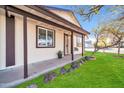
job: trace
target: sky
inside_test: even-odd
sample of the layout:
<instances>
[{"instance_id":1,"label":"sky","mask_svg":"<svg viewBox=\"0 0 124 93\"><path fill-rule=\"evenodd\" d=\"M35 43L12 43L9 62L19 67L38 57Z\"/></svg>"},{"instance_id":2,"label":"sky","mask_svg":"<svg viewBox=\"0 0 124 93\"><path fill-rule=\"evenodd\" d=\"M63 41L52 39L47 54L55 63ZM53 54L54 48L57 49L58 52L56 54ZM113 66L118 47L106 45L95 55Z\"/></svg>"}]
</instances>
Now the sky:
<instances>
[{"instance_id":1,"label":"sky","mask_svg":"<svg viewBox=\"0 0 124 93\"><path fill-rule=\"evenodd\" d=\"M88 21L85 20L84 22L83 18L85 17L78 15L80 14L76 14L75 12L75 15L77 19L80 23L82 27L83 28L92 34L89 35L90 40L91 39L93 39L94 38L92 30L98 26L100 24L107 21L108 20L116 18L117 14L115 11L113 12L109 12L115 10L117 10L112 8L114 7L110 6L103 6L105 7L101 9L98 14L92 17L90 21L86 20ZM53 5L55 6L51 6L54 7L59 8L66 9L74 11L74 6L70 6L60 5ZM87 9L88 6L87 5L84 5L80 6L75 6L78 7L82 7L86 9ZM117 11L119 11L118 9Z\"/></svg>"}]
</instances>

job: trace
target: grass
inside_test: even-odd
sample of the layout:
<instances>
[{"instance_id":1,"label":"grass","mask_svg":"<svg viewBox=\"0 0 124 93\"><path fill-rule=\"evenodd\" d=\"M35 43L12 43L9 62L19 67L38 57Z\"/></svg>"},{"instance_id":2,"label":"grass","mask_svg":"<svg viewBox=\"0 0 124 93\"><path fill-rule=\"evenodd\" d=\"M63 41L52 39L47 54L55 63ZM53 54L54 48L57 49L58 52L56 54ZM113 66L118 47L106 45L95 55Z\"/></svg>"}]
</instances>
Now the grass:
<instances>
[{"instance_id":1,"label":"grass","mask_svg":"<svg viewBox=\"0 0 124 93\"><path fill-rule=\"evenodd\" d=\"M42 75L32 80L26 82L17 86L19 88L23 88L33 83L38 84L36 85L40 88L123 88L124 86L124 58L118 58L113 56L116 54L108 53L103 53L98 52L95 56L96 56L96 60L92 61L89 61L82 65L81 66L81 67L77 69L72 72L68 73L64 75L60 75L52 81L48 83L47 84L43 83L43 77ZM86 55L90 55L90 52L87 52ZM59 72L59 69L56 69L55 72ZM70 65L65 66L68 68L69 66Z\"/></svg>"}]
</instances>

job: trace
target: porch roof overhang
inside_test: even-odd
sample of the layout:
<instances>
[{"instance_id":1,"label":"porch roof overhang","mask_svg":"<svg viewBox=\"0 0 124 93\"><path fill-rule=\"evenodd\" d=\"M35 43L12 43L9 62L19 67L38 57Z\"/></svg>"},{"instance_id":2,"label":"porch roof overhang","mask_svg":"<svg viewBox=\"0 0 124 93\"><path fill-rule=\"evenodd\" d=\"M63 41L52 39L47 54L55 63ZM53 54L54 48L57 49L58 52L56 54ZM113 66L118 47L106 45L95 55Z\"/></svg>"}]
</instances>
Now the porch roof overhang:
<instances>
[{"instance_id":1,"label":"porch roof overhang","mask_svg":"<svg viewBox=\"0 0 124 93\"><path fill-rule=\"evenodd\" d=\"M13 5L13 6L8 5L6 6L2 6L4 5L0 6L0 8L3 8L7 10L8 11L9 11L20 14L27 17L40 21L53 25L67 30L75 32L81 34L85 35L90 34L89 32L80 27L79 27L76 25L57 15L47 9L43 6L33 5L29 5L23 6L31 9L32 9L47 16L47 18L44 17L45 16L40 16L36 14L34 14L30 12L26 11L23 9L18 8L18 7ZM48 19L49 16L50 19Z\"/></svg>"},{"instance_id":2,"label":"porch roof overhang","mask_svg":"<svg viewBox=\"0 0 124 93\"><path fill-rule=\"evenodd\" d=\"M31 5L26 6L29 7L35 10L43 13L50 16L51 17L65 24L64 26L68 25L69 27L70 28L74 30L75 30L75 32L81 33L85 35L90 34L89 32L80 27L76 25L61 17L50 11L48 11L50 10L44 7L46 6L36 5L31 6L33 5Z\"/></svg>"}]
</instances>

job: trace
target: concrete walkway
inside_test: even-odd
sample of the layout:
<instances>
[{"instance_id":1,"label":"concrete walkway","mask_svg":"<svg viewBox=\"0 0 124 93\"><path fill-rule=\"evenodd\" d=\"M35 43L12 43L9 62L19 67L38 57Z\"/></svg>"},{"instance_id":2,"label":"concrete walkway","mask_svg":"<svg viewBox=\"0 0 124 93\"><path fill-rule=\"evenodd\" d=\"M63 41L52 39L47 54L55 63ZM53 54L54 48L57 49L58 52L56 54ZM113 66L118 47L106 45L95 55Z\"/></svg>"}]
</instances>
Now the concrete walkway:
<instances>
[{"instance_id":1,"label":"concrete walkway","mask_svg":"<svg viewBox=\"0 0 124 93\"><path fill-rule=\"evenodd\" d=\"M28 73L29 77L27 79L23 79L24 75L23 74L23 66L13 68L9 69L3 70L0 71L0 87L11 87L26 81L31 79L35 77L37 77L37 76L50 71L59 67L61 67L67 64L72 62L71 58L72 57L68 55L61 59L55 58L57 59L46 60L48 61L39 62L28 65ZM82 55L76 55L75 54L74 61L82 57L80 56Z\"/></svg>"}]
</instances>

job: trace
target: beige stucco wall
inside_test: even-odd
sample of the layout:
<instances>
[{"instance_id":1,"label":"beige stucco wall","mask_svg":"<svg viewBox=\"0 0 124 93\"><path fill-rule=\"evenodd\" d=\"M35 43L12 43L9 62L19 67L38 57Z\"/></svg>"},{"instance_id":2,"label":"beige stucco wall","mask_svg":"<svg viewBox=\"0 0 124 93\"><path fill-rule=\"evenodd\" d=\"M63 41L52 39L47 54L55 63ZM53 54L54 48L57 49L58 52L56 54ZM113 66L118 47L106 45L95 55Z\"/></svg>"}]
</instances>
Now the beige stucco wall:
<instances>
[{"instance_id":1,"label":"beige stucco wall","mask_svg":"<svg viewBox=\"0 0 124 93\"><path fill-rule=\"evenodd\" d=\"M74 54L81 54L82 52L82 47L80 45L80 47L76 45L76 37L77 35L80 36L80 34L74 33L74 38L73 36L74 44L73 46L79 49L77 50L79 51L74 51Z\"/></svg>"},{"instance_id":2,"label":"beige stucco wall","mask_svg":"<svg viewBox=\"0 0 124 93\"><path fill-rule=\"evenodd\" d=\"M80 27L80 25L77 21L72 12L68 11L59 10L55 9L56 10L52 9L49 9L50 11L54 13L67 20Z\"/></svg>"},{"instance_id":3,"label":"beige stucco wall","mask_svg":"<svg viewBox=\"0 0 124 93\"><path fill-rule=\"evenodd\" d=\"M64 45L64 35L65 31L66 33L70 31L53 26L42 22L41 22L28 18L27 26L28 36L27 35L28 42L28 63L33 63L42 61L50 59L57 58L57 53L59 50L63 51ZM24 61L22 60L24 60L23 51L24 51L23 44L24 43L23 40L23 17L20 15L13 13L9 12L9 13L14 15L15 17L15 55L16 55L15 59L15 63L16 65L14 66L18 66L23 65ZM55 31L55 48L36 48L36 25L42 26L47 28L54 29ZM6 29L5 16L5 11L2 9L0 9L0 70L6 68L6 49L5 51L6 47L6 31L5 27ZM74 35L74 37L74 47L75 45L76 40ZM79 54L77 53L73 52L76 54ZM69 42L71 42L70 40ZM79 52L81 52L80 50ZM70 49L71 51L71 48Z\"/></svg>"},{"instance_id":4,"label":"beige stucco wall","mask_svg":"<svg viewBox=\"0 0 124 93\"><path fill-rule=\"evenodd\" d=\"M60 50L64 51L63 50L63 48L64 30L61 29L50 25L29 19L28 20L27 26L28 30L27 28L28 34L28 63L32 63L41 61L50 59L58 57L57 56L57 52ZM16 65L14 66L18 66L23 65L24 60L23 51L24 47L23 49L23 17L19 15L12 13L9 12L9 14L14 14L12 15L16 16L15 19L15 55L16 55L15 59L15 63ZM36 48L36 25L42 26L45 27L52 29L55 29L55 48ZM6 36L5 31L5 15L3 15L3 11L0 10L0 52L1 50L0 55L0 69L5 69L6 67L6 59L5 61L6 53L5 49L6 45L5 36ZM2 15L1 13L2 11Z\"/></svg>"},{"instance_id":5,"label":"beige stucco wall","mask_svg":"<svg viewBox=\"0 0 124 93\"><path fill-rule=\"evenodd\" d=\"M28 19L27 27L28 33L28 63L32 63L41 61L50 59L55 58L57 57L57 53L59 50L63 51L63 48L64 44L63 46L64 32L66 30L63 30L54 26L39 22L39 21ZM10 12L9 13L9 14L13 14L15 17L15 55L16 55L15 59L15 63L16 65L14 66L18 66L23 65L24 61L22 60L24 60L23 51L24 51L23 44L23 17L20 15ZM36 25L37 25L45 27L52 29L55 29L55 48L36 48ZM0 69L4 69L7 68L6 65L6 49L5 51L6 45L6 36L5 38L6 34L5 27L6 29L5 24L5 15L4 10L0 9L0 52L1 50L0 55Z\"/></svg>"},{"instance_id":6,"label":"beige stucco wall","mask_svg":"<svg viewBox=\"0 0 124 93\"><path fill-rule=\"evenodd\" d=\"M54 27L50 25L33 20L29 19L28 20L28 25L27 23L28 33L28 62L31 63L37 62L50 59L57 58L57 53L59 50L63 51L63 45L64 47L63 43L63 39L64 35L63 37L64 32L63 30L56 27ZM55 31L55 48L36 48L36 25L42 26L45 27L52 29L56 30Z\"/></svg>"},{"instance_id":7,"label":"beige stucco wall","mask_svg":"<svg viewBox=\"0 0 124 93\"><path fill-rule=\"evenodd\" d=\"M16 54L15 59L15 64L16 64L15 66L23 65L23 21L22 19L23 17L19 15L15 14L13 15L17 16L15 18L15 56ZM3 69L9 68L11 67L6 67L6 24L5 15L5 11L4 9L0 9L0 70ZM8 12L10 13L8 14L14 14L12 13Z\"/></svg>"},{"instance_id":8,"label":"beige stucco wall","mask_svg":"<svg viewBox=\"0 0 124 93\"><path fill-rule=\"evenodd\" d=\"M23 17L19 15L16 15L15 20L15 56L16 54L15 58L15 62L16 66L23 65L24 61L23 63L24 58L23 53Z\"/></svg>"},{"instance_id":9,"label":"beige stucco wall","mask_svg":"<svg viewBox=\"0 0 124 93\"><path fill-rule=\"evenodd\" d=\"M5 27L5 23L6 25L5 20L5 11L2 9L0 9L0 69L4 69L6 64L5 65L6 60L5 59L6 53L5 48L6 50L6 34L5 29L6 31Z\"/></svg>"}]
</instances>

